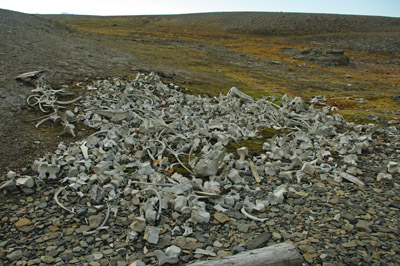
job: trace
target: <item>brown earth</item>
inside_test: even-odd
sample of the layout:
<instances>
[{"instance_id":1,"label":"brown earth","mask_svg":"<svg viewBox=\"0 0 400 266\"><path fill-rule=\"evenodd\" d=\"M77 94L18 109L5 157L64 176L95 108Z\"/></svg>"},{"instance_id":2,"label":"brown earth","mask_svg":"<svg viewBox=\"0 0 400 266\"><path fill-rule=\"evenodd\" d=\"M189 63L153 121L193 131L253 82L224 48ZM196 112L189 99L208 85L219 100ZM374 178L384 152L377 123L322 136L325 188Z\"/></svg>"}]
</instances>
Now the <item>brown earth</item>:
<instances>
[{"instance_id":1,"label":"brown earth","mask_svg":"<svg viewBox=\"0 0 400 266\"><path fill-rule=\"evenodd\" d=\"M399 118L400 104L392 99L400 94L400 18L307 14L267 13L216 13L163 16L102 17L80 16L43 16L29 15L0 9L0 106L2 114L0 118L0 176L10 170L18 171L32 164L32 160L55 148L60 141L69 142L80 138L86 131L82 128L75 139L67 136L58 136L62 129L48 122L36 130L34 120L44 114L27 106L25 100L34 86L15 80L16 76L27 71L45 70L48 81L55 89L66 83L78 93L74 82L119 76L132 78L139 71L156 71L167 81L186 87L193 93L203 93L214 94L228 91L233 85L253 96L281 95L287 93L309 97L315 94L322 94L332 98L330 104L342 107L342 113L349 118L365 117L372 112L384 113L386 118ZM330 49L343 49L350 60L349 66L327 67L295 59L300 51L307 48ZM341 100L342 96L365 97L369 102L364 106L350 100Z\"/></svg>"}]
</instances>

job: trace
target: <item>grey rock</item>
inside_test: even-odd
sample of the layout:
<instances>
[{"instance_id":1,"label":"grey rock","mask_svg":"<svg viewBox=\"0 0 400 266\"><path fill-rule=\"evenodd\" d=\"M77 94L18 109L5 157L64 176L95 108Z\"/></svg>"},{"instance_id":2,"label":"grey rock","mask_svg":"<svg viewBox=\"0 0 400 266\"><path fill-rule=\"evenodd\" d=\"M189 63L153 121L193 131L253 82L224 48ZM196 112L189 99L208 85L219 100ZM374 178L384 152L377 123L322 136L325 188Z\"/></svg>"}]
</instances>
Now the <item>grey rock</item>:
<instances>
[{"instance_id":1,"label":"grey rock","mask_svg":"<svg viewBox=\"0 0 400 266\"><path fill-rule=\"evenodd\" d=\"M197 248L201 248L205 245L203 243L197 242L197 239L188 237L183 237L181 236L171 241L172 246L173 245L175 245L181 248L181 249L190 250L196 250Z\"/></svg>"},{"instance_id":2,"label":"grey rock","mask_svg":"<svg viewBox=\"0 0 400 266\"><path fill-rule=\"evenodd\" d=\"M357 243L355 241L352 241L344 243L341 245L346 248L352 248L357 247Z\"/></svg>"},{"instance_id":3,"label":"grey rock","mask_svg":"<svg viewBox=\"0 0 400 266\"><path fill-rule=\"evenodd\" d=\"M344 225L343 224L342 229L343 229L347 231L347 232L351 232L354 228L354 225L353 225L349 223L348 223Z\"/></svg>"},{"instance_id":4,"label":"grey rock","mask_svg":"<svg viewBox=\"0 0 400 266\"><path fill-rule=\"evenodd\" d=\"M205 242L206 240L202 233L200 232L194 232L193 235L199 242Z\"/></svg>"},{"instance_id":5,"label":"grey rock","mask_svg":"<svg viewBox=\"0 0 400 266\"><path fill-rule=\"evenodd\" d=\"M217 248L219 248L223 247L223 244L220 242L216 240L215 242L214 240L213 246Z\"/></svg>"},{"instance_id":6,"label":"grey rock","mask_svg":"<svg viewBox=\"0 0 400 266\"><path fill-rule=\"evenodd\" d=\"M378 225L378 226L375 227L379 230L378 231L386 233L389 233L393 231L389 228L385 226Z\"/></svg>"},{"instance_id":7,"label":"grey rock","mask_svg":"<svg viewBox=\"0 0 400 266\"><path fill-rule=\"evenodd\" d=\"M245 243L246 248L249 250L255 249L266 246L266 245L268 241L271 237L272 236L271 233L267 232L265 232L249 240Z\"/></svg>"},{"instance_id":8,"label":"grey rock","mask_svg":"<svg viewBox=\"0 0 400 266\"><path fill-rule=\"evenodd\" d=\"M88 210L87 208L79 208L76 212L77 216L80 217L85 216L87 214Z\"/></svg>"},{"instance_id":9,"label":"grey rock","mask_svg":"<svg viewBox=\"0 0 400 266\"><path fill-rule=\"evenodd\" d=\"M74 246L76 247L73 247L72 251L73 249L73 252L78 253L82 251L83 250L82 247L78 246Z\"/></svg>"},{"instance_id":10,"label":"grey rock","mask_svg":"<svg viewBox=\"0 0 400 266\"><path fill-rule=\"evenodd\" d=\"M112 249L106 249L102 250L102 252L105 256L109 256L113 254L114 250Z\"/></svg>"},{"instance_id":11,"label":"grey rock","mask_svg":"<svg viewBox=\"0 0 400 266\"><path fill-rule=\"evenodd\" d=\"M136 261L129 265L130 266L145 266L145 263L140 260L136 260Z\"/></svg>"},{"instance_id":12,"label":"grey rock","mask_svg":"<svg viewBox=\"0 0 400 266\"><path fill-rule=\"evenodd\" d=\"M51 263L55 262L55 258L51 256L47 255L43 256L40 257L42 262L49 264L53 264Z\"/></svg>"},{"instance_id":13,"label":"grey rock","mask_svg":"<svg viewBox=\"0 0 400 266\"><path fill-rule=\"evenodd\" d=\"M62 260L67 261L67 262L71 260L73 257L73 256L72 249L70 253L67 253L63 256L61 256Z\"/></svg>"},{"instance_id":14,"label":"grey rock","mask_svg":"<svg viewBox=\"0 0 400 266\"><path fill-rule=\"evenodd\" d=\"M90 236L86 238L86 242L89 244L92 244L94 241L95 240L93 236Z\"/></svg>"},{"instance_id":15,"label":"grey rock","mask_svg":"<svg viewBox=\"0 0 400 266\"><path fill-rule=\"evenodd\" d=\"M273 232L272 234L272 238L275 240L279 240L283 237L277 232Z\"/></svg>"},{"instance_id":16,"label":"grey rock","mask_svg":"<svg viewBox=\"0 0 400 266\"><path fill-rule=\"evenodd\" d=\"M373 223L365 220L359 220L356 225L356 229L358 229L365 232L372 232L372 229L370 227L372 224Z\"/></svg>"},{"instance_id":17,"label":"grey rock","mask_svg":"<svg viewBox=\"0 0 400 266\"><path fill-rule=\"evenodd\" d=\"M159 239L160 229L155 227L149 226L147 226L145 230L143 239L152 244L157 244L157 243Z\"/></svg>"},{"instance_id":18,"label":"grey rock","mask_svg":"<svg viewBox=\"0 0 400 266\"><path fill-rule=\"evenodd\" d=\"M9 242L9 240L3 240L5 241L1 241L0 244L0 248L2 248L6 246Z\"/></svg>"},{"instance_id":19,"label":"grey rock","mask_svg":"<svg viewBox=\"0 0 400 266\"><path fill-rule=\"evenodd\" d=\"M293 204L298 205L304 205L306 201L304 198L298 198L293 200Z\"/></svg>"},{"instance_id":20,"label":"grey rock","mask_svg":"<svg viewBox=\"0 0 400 266\"><path fill-rule=\"evenodd\" d=\"M168 234L164 234L162 238L160 238L159 242L157 244L157 248L161 248L162 249L166 247L171 245L171 239L172 239L171 235Z\"/></svg>"},{"instance_id":21,"label":"grey rock","mask_svg":"<svg viewBox=\"0 0 400 266\"><path fill-rule=\"evenodd\" d=\"M26 195L33 195L35 192L35 190L31 188L27 188L23 187L25 188L21 188L22 192Z\"/></svg>"},{"instance_id":22,"label":"grey rock","mask_svg":"<svg viewBox=\"0 0 400 266\"><path fill-rule=\"evenodd\" d=\"M219 223L225 223L231 221L231 218L224 214L219 212L218 212L214 214L214 219Z\"/></svg>"},{"instance_id":23,"label":"grey rock","mask_svg":"<svg viewBox=\"0 0 400 266\"><path fill-rule=\"evenodd\" d=\"M91 255L93 256L93 260L98 260L102 259L104 255L102 254L104 253L99 252L95 252Z\"/></svg>"},{"instance_id":24,"label":"grey rock","mask_svg":"<svg viewBox=\"0 0 400 266\"><path fill-rule=\"evenodd\" d=\"M219 250L217 253L218 257L222 258L227 257L232 255L232 252L224 250Z\"/></svg>"},{"instance_id":25,"label":"grey rock","mask_svg":"<svg viewBox=\"0 0 400 266\"><path fill-rule=\"evenodd\" d=\"M311 245L298 245L299 250L300 250L307 253L315 253L316 251L316 249Z\"/></svg>"},{"instance_id":26,"label":"grey rock","mask_svg":"<svg viewBox=\"0 0 400 266\"><path fill-rule=\"evenodd\" d=\"M100 204L102 200L103 200L106 195L106 191L101 187L98 185L96 184L92 186L90 190L90 195L91 201L95 204Z\"/></svg>"},{"instance_id":27,"label":"grey rock","mask_svg":"<svg viewBox=\"0 0 400 266\"><path fill-rule=\"evenodd\" d=\"M100 225L103 221L104 219L100 213L99 215L95 215L89 216L89 225L91 229L95 229L100 226Z\"/></svg>"},{"instance_id":28,"label":"grey rock","mask_svg":"<svg viewBox=\"0 0 400 266\"><path fill-rule=\"evenodd\" d=\"M91 229L90 226L86 225L82 225L74 231L77 233L82 233L86 231L89 231Z\"/></svg>"},{"instance_id":29,"label":"grey rock","mask_svg":"<svg viewBox=\"0 0 400 266\"><path fill-rule=\"evenodd\" d=\"M352 214L348 213L345 213L341 215L343 219L344 218L347 219L349 222L350 220L350 222L355 220L355 218Z\"/></svg>"},{"instance_id":30,"label":"grey rock","mask_svg":"<svg viewBox=\"0 0 400 266\"><path fill-rule=\"evenodd\" d=\"M82 240L80 242L79 240L79 245L83 248L84 248L88 247L88 243L86 241Z\"/></svg>"},{"instance_id":31,"label":"grey rock","mask_svg":"<svg viewBox=\"0 0 400 266\"><path fill-rule=\"evenodd\" d=\"M237 254L242 252L246 250L245 249L243 246L234 246L232 250L232 251L233 254Z\"/></svg>"},{"instance_id":32,"label":"grey rock","mask_svg":"<svg viewBox=\"0 0 400 266\"><path fill-rule=\"evenodd\" d=\"M48 247L46 249L46 255L48 255L52 257L57 257L57 255L61 252L56 248L58 247L52 246Z\"/></svg>"},{"instance_id":33,"label":"grey rock","mask_svg":"<svg viewBox=\"0 0 400 266\"><path fill-rule=\"evenodd\" d=\"M14 261L18 260L22 258L22 252L21 250L18 250L14 251L6 256L8 260L13 261Z\"/></svg>"},{"instance_id":34,"label":"grey rock","mask_svg":"<svg viewBox=\"0 0 400 266\"><path fill-rule=\"evenodd\" d=\"M236 225L238 229L240 232L247 233L249 229L250 225L249 227L249 224L245 223L237 223Z\"/></svg>"},{"instance_id":35,"label":"grey rock","mask_svg":"<svg viewBox=\"0 0 400 266\"><path fill-rule=\"evenodd\" d=\"M35 226L33 225L27 225L29 226L24 226L17 229L20 231L26 233L28 233L34 230L35 228Z\"/></svg>"}]
</instances>

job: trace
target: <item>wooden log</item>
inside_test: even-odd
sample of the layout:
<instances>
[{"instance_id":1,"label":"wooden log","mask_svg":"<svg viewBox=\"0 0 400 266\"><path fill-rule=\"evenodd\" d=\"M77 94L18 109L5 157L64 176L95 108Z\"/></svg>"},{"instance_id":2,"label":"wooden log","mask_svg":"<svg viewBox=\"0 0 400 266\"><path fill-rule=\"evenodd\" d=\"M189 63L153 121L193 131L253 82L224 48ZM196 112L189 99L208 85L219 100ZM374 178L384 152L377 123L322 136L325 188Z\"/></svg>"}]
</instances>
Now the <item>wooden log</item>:
<instances>
[{"instance_id":1,"label":"wooden log","mask_svg":"<svg viewBox=\"0 0 400 266\"><path fill-rule=\"evenodd\" d=\"M239 254L215 260L204 261L196 262L189 266L257 266L293 266L302 265L303 258L295 246L292 243L286 242L258 249L243 252Z\"/></svg>"}]
</instances>

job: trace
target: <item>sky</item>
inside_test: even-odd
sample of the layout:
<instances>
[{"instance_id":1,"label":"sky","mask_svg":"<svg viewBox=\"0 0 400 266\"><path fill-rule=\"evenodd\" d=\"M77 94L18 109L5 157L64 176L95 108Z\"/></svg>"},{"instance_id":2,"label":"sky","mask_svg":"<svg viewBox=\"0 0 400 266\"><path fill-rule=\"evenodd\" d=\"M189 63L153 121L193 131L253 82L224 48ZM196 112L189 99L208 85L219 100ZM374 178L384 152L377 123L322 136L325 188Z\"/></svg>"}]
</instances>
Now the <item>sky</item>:
<instances>
[{"instance_id":1,"label":"sky","mask_svg":"<svg viewBox=\"0 0 400 266\"><path fill-rule=\"evenodd\" d=\"M381 16L400 17L400 0L290 0L193 0L99 0L0 0L0 8L12 10L27 13L38 14L58 14L65 13L85 15L140 15L163 14L174 14L227 11L256 11L279 12L323 13L338 14L371 15Z\"/></svg>"}]
</instances>

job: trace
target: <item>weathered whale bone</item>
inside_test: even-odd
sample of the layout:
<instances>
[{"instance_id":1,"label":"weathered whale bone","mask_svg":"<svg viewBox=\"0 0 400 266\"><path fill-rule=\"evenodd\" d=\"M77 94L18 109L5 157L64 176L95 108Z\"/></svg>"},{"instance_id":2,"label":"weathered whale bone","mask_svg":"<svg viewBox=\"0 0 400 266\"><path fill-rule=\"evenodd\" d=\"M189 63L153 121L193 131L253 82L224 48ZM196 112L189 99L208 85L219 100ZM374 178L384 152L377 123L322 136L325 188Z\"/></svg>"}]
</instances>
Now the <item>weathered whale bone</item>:
<instances>
[{"instance_id":1,"label":"weathered whale bone","mask_svg":"<svg viewBox=\"0 0 400 266\"><path fill-rule=\"evenodd\" d=\"M234 88L226 95L212 97L198 97L183 93L177 85L163 84L158 76L153 73L146 76L139 74L134 81L118 80L98 80L86 87L89 93L75 102L73 111L66 110L55 97L61 93L39 84L28 102L50 113L43 120L64 123L67 127L73 123L81 123L98 131L77 143L60 144L53 155L49 154L34 162L33 169L37 174L31 176L35 182L52 178L60 180L62 187L56 190L54 198L59 207L74 216L82 205L79 201L68 202L70 195L89 200L84 205L106 212L104 222L95 230L84 232L84 234L94 234L107 229L106 223L109 215L117 216L118 210L129 212L131 221L126 233L126 241L141 241L147 228L146 239L156 243L157 230L150 227L162 222L167 208L172 208L173 218L182 220L182 225L175 228L164 227L161 231L169 231L173 238L179 235L188 236L201 228L201 223L209 223L215 211L227 214L240 210L244 216L258 223L266 222L266 218L259 218L256 212L264 212L269 205L277 205L284 202L286 193L295 191L294 186L309 187L321 180L341 182L345 180L365 187L360 161L374 141L377 129L374 125L357 125L347 122L339 115L331 112L328 106L321 109L310 107L300 98L292 98L287 95L272 100L281 104L269 103L268 98L254 99ZM280 133L265 140L259 152L249 159L248 148L242 143L255 142L266 128L275 129ZM398 162L390 162L386 167L388 173L376 173L381 181L398 176ZM175 257L159 249L159 261L175 261ZM234 143L244 146L237 150L239 160L229 149ZM196 253L211 256L216 253L209 249L200 250ZM391 128L394 142L398 138L396 128ZM15 186L16 180L23 177L14 174L11 184ZM258 192L261 198L256 200L251 196ZM299 184L289 187L288 182ZM28 178L26 184L31 184Z\"/></svg>"},{"instance_id":2,"label":"weathered whale bone","mask_svg":"<svg viewBox=\"0 0 400 266\"><path fill-rule=\"evenodd\" d=\"M189 155L189 164L190 166L193 170L195 174L202 176L212 176L216 174L219 168L226 153L226 150L221 146L214 146L215 150L212 150L205 154L203 158L200 158L194 157L193 153L193 149L190 150Z\"/></svg>"}]
</instances>

